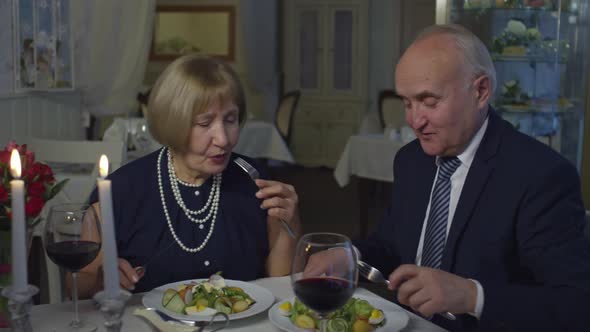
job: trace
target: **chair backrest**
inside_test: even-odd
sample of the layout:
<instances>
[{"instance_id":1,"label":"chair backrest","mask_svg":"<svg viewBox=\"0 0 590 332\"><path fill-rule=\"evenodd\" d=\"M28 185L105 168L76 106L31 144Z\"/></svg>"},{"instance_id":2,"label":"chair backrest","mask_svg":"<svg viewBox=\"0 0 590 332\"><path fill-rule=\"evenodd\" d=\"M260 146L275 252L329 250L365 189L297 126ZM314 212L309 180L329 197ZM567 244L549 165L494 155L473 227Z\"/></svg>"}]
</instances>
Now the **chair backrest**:
<instances>
[{"instance_id":1,"label":"chair backrest","mask_svg":"<svg viewBox=\"0 0 590 332\"><path fill-rule=\"evenodd\" d=\"M48 163L90 164L95 164L97 168L100 155L105 154L109 160L109 172L112 172L121 166L124 160L126 152L123 141L85 141L59 140L35 138L29 138L27 141L28 149L34 152L36 160L42 161Z\"/></svg>"},{"instance_id":2,"label":"chair backrest","mask_svg":"<svg viewBox=\"0 0 590 332\"><path fill-rule=\"evenodd\" d=\"M292 125L295 112L301 95L300 91L296 90L287 93L282 96L275 116L275 123L279 132L285 141L287 145L291 145L290 144L292 129Z\"/></svg>"},{"instance_id":3,"label":"chair backrest","mask_svg":"<svg viewBox=\"0 0 590 332\"><path fill-rule=\"evenodd\" d=\"M379 107L379 115L382 128L400 128L405 125L405 114L404 105L401 97L396 94L394 90L381 90L378 97Z\"/></svg>"},{"instance_id":4,"label":"chair backrest","mask_svg":"<svg viewBox=\"0 0 590 332\"><path fill-rule=\"evenodd\" d=\"M28 149L34 152L36 160L51 164L91 165L92 172L88 173L77 174L77 178L88 176L86 181L82 180L82 184L78 183L74 192L80 195L79 197L67 197L74 202L81 202L86 200L95 186L98 173L98 162L101 154L106 154L109 160L109 173L113 172L123 164L126 153L125 143L121 141L83 141L62 140L44 139L31 137L27 141Z\"/></svg>"}]
</instances>

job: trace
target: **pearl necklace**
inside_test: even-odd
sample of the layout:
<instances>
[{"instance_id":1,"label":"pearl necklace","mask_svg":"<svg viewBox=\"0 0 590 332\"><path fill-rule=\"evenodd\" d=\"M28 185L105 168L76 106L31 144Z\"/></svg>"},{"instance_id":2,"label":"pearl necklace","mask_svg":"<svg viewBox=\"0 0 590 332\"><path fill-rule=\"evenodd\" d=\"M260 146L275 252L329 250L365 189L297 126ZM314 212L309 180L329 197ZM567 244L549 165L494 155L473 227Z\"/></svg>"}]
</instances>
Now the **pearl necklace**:
<instances>
[{"instance_id":1,"label":"pearl necklace","mask_svg":"<svg viewBox=\"0 0 590 332\"><path fill-rule=\"evenodd\" d=\"M200 187L200 185L186 182L181 180L178 178L176 178L176 181L180 184L184 186L191 187Z\"/></svg>"},{"instance_id":2,"label":"pearl necklace","mask_svg":"<svg viewBox=\"0 0 590 332\"><path fill-rule=\"evenodd\" d=\"M184 244L178 237L172 225L171 219L168 212L163 189L162 178L161 165L162 157L166 148L162 148L159 154L157 162L157 170L159 191L161 199L163 209L167 222L169 228L173 237L177 243L184 251L194 253L201 251L205 247L213 232L216 219L217 212L220 192L219 193L219 188L221 184L221 175L215 175L219 177L218 184L216 185L217 189L215 196L217 196L217 200L212 208L213 212L213 216L211 225L208 233L203 241L200 246L194 248L190 248L184 245ZM170 178L170 179L171 184L177 182ZM211 197L213 194L213 187L210 194ZM168 163L169 169L170 167L170 163ZM169 151L168 152L168 156L170 156Z\"/></svg>"},{"instance_id":3,"label":"pearl necklace","mask_svg":"<svg viewBox=\"0 0 590 332\"><path fill-rule=\"evenodd\" d=\"M199 210L195 211L187 208L181 195L177 180L177 178L172 161L170 152L168 149L168 170L170 178L171 187L175 198L178 204L184 212L188 219L197 224L202 224L208 221L216 213L219 202L221 178L221 174L215 175L213 181L212 187L206 204ZM208 210L211 205L211 208L205 218L201 219L197 218L196 215L203 214ZM191 216L195 214L195 217Z\"/></svg>"}]
</instances>

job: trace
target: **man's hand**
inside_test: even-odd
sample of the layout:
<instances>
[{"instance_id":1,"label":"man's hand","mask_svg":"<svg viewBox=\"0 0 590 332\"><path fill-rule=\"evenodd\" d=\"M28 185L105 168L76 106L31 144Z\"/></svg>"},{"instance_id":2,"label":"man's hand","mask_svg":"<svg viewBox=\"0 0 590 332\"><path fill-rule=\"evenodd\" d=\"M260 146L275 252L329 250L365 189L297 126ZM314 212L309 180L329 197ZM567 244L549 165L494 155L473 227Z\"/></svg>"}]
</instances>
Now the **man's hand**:
<instances>
[{"instance_id":1,"label":"man's hand","mask_svg":"<svg viewBox=\"0 0 590 332\"><path fill-rule=\"evenodd\" d=\"M334 248L314 253L309 259L303 273L304 277L309 277L325 275L329 276L332 275L340 275L345 274L349 267L349 263L351 260L351 251L343 248Z\"/></svg>"},{"instance_id":2,"label":"man's hand","mask_svg":"<svg viewBox=\"0 0 590 332\"><path fill-rule=\"evenodd\" d=\"M410 307L424 316L428 317L440 312L463 313L474 312L476 303L477 291L476 284L472 281L447 272L435 269L413 265L402 265L389 275L390 284L389 288L393 290L397 289L399 302Z\"/></svg>"}]
</instances>

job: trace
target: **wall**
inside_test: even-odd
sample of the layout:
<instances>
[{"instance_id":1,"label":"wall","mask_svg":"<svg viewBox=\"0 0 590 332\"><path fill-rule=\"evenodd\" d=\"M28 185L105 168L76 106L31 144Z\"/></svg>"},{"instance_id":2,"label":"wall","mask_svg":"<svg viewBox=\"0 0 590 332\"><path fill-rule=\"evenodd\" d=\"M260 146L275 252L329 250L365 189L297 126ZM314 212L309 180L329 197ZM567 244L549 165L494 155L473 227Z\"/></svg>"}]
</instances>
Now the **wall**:
<instances>
[{"instance_id":1,"label":"wall","mask_svg":"<svg viewBox=\"0 0 590 332\"><path fill-rule=\"evenodd\" d=\"M0 150L4 147L9 140L15 140L21 143L27 136L62 139L80 139L84 137L84 133L81 123L80 108L81 110L80 95L76 92L54 92L50 94L41 92L17 93L13 92L13 61L12 4L11 0L0 0Z\"/></svg>"},{"instance_id":2,"label":"wall","mask_svg":"<svg viewBox=\"0 0 590 332\"><path fill-rule=\"evenodd\" d=\"M81 106L79 93L74 92L44 93L10 95L0 96L0 150L11 139L21 142L29 136L60 139L84 139L84 133L80 112Z\"/></svg>"},{"instance_id":3,"label":"wall","mask_svg":"<svg viewBox=\"0 0 590 332\"><path fill-rule=\"evenodd\" d=\"M232 5L236 7L236 20L235 24L236 30L236 46L235 61L231 64L237 72L240 77L245 88L248 112L255 118L264 118L264 108L262 102L262 95L254 89L253 85L249 82L248 73L247 73L243 51L243 39L241 33L241 20L240 15L239 0L157 0L157 5L181 5L185 6L196 5ZM169 63L165 61L150 61L147 68L144 83L146 87L153 85L159 75Z\"/></svg>"}]
</instances>

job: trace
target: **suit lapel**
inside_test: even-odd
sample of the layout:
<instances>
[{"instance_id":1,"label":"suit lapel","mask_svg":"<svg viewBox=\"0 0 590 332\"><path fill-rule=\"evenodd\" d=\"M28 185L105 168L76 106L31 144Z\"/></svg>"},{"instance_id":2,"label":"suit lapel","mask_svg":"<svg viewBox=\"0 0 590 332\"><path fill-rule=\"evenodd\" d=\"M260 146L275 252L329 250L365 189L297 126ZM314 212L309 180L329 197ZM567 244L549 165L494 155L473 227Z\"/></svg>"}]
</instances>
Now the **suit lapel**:
<instances>
[{"instance_id":1,"label":"suit lapel","mask_svg":"<svg viewBox=\"0 0 590 332\"><path fill-rule=\"evenodd\" d=\"M461 236L467 223L470 218L484 188L495 166L495 161L494 157L498 149L501 142L501 136L504 126L502 121L496 113L490 107L488 127L477 151L464 183L454 215L452 223L447 239L441 264L441 269L447 271L452 271L457 243Z\"/></svg>"},{"instance_id":2,"label":"suit lapel","mask_svg":"<svg viewBox=\"0 0 590 332\"><path fill-rule=\"evenodd\" d=\"M416 205L410 207L408 210L411 214L406 230L404 232L404 238L409 243L401 247L407 250L402 257L402 263L414 264L416 260L416 254L427 208L430 198L430 194L436 173L435 157L428 156L418 147L416 163L411 166L417 170L412 180L411 189L409 202L415 202Z\"/></svg>"}]
</instances>

